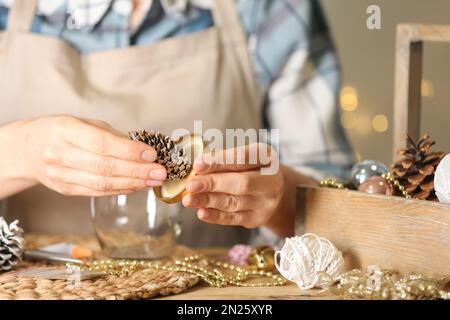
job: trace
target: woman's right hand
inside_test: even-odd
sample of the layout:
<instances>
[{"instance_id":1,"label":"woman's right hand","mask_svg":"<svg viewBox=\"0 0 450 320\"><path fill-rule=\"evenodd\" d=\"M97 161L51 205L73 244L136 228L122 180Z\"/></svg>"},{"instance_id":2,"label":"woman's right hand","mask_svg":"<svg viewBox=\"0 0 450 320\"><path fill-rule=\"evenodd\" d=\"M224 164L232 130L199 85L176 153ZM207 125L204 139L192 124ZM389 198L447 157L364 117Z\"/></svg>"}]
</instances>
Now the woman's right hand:
<instances>
[{"instance_id":1,"label":"woman's right hand","mask_svg":"<svg viewBox=\"0 0 450 320\"><path fill-rule=\"evenodd\" d=\"M25 171L38 182L59 193L70 196L99 196L125 194L149 187L160 186L166 178L167 173L164 167L154 162L156 158L156 151L144 143L132 141L125 136L116 131L109 125L101 121L81 119L69 116L52 116L25 121L23 125L23 141L21 151L21 161L26 167Z\"/></svg>"}]
</instances>

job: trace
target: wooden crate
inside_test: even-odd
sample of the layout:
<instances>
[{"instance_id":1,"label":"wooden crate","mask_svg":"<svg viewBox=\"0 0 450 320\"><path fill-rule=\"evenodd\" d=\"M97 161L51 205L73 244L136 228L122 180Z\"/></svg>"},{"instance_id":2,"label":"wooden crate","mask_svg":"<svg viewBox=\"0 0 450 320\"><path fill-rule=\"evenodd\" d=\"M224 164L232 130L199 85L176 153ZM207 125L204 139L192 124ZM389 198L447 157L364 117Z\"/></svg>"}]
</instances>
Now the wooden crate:
<instances>
[{"instance_id":1,"label":"wooden crate","mask_svg":"<svg viewBox=\"0 0 450 320\"><path fill-rule=\"evenodd\" d=\"M314 233L330 240L343 252L347 270L351 268L364 268L371 265L375 265L403 272L419 272L434 276L450 275L450 205L427 201L409 200L399 197L389 197L378 195L369 195L361 192L324 188L318 188L298 187L299 212L304 219L298 223L296 233L304 231Z\"/></svg>"},{"instance_id":2,"label":"wooden crate","mask_svg":"<svg viewBox=\"0 0 450 320\"><path fill-rule=\"evenodd\" d=\"M409 200L402 198L370 195L354 191L322 188L311 188L300 186L298 190L298 213L304 220L299 219L296 228L296 233L311 232L331 240L344 254L347 269L354 268L364 268L372 264L406 273L419 272L434 276L450 275L450 205L427 201ZM420 137L421 82L422 78L423 41L450 42L450 26L403 24L397 27L396 71L394 111L394 150L404 147L406 133L416 140Z\"/></svg>"}]
</instances>

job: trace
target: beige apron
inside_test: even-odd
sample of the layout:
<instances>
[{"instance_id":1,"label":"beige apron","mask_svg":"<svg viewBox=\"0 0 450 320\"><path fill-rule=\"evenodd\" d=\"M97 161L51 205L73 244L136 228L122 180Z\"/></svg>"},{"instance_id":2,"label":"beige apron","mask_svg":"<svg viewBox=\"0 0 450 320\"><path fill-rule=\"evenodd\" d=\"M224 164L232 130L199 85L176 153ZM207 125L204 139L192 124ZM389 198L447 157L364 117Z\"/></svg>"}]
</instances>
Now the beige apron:
<instances>
[{"instance_id":1,"label":"beige apron","mask_svg":"<svg viewBox=\"0 0 450 320\"><path fill-rule=\"evenodd\" d=\"M79 117L103 120L122 132L140 128L155 129L170 134L175 128L185 128L193 131L194 120L203 120L203 129L212 128L258 128L260 124L260 113L256 87L252 72L246 37L233 0L215 0L213 9L214 27L183 37L166 39L153 44L111 50L89 54L80 54L68 44L56 38L30 33L31 26L36 6L36 0L16 0L10 12L8 30L0 34L0 125L21 119L56 114L68 114ZM92 231L88 198L67 198L42 187L35 187L8 199L6 209L8 215L18 217L26 230L41 232L87 233ZM248 240L249 231L242 228L208 225L197 220L194 211L184 210L182 214L183 231L180 241L192 245L225 245Z\"/></svg>"}]
</instances>

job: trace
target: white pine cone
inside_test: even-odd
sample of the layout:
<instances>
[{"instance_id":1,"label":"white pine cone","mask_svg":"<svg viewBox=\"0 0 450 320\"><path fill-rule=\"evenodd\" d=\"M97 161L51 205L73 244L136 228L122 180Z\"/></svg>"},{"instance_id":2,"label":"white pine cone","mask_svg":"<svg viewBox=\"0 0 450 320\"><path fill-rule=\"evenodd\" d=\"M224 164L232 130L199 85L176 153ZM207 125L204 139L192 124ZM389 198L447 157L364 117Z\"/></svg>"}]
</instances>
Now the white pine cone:
<instances>
[{"instance_id":1,"label":"white pine cone","mask_svg":"<svg viewBox=\"0 0 450 320\"><path fill-rule=\"evenodd\" d=\"M7 271L12 269L16 265L20 262L24 248L24 239L22 235L23 231L18 225L18 219L8 225L4 218L0 216L0 271Z\"/></svg>"}]
</instances>

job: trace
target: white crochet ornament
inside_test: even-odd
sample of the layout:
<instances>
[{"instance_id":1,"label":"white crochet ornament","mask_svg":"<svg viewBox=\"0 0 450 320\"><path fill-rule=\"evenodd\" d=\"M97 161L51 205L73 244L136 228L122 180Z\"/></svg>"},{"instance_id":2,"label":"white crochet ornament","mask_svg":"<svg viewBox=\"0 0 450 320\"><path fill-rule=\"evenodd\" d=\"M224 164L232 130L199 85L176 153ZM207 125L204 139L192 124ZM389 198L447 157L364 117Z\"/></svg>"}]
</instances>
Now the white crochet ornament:
<instances>
[{"instance_id":1,"label":"white crochet ornament","mask_svg":"<svg viewBox=\"0 0 450 320\"><path fill-rule=\"evenodd\" d=\"M310 289L316 287L322 287L334 279L339 275L343 266L343 259L342 254L329 240L322 238L310 233L299 236L287 238L282 249L275 253L275 264L280 273L288 280L294 282L303 290Z\"/></svg>"},{"instance_id":2,"label":"white crochet ornament","mask_svg":"<svg viewBox=\"0 0 450 320\"><path fill-rule=\"evenodd\" d=\"M436 194L440 202L446 203L450 203L450 153L442 159L437 168L435 174L434 183Z\"/></svg>"}]
</instances>

